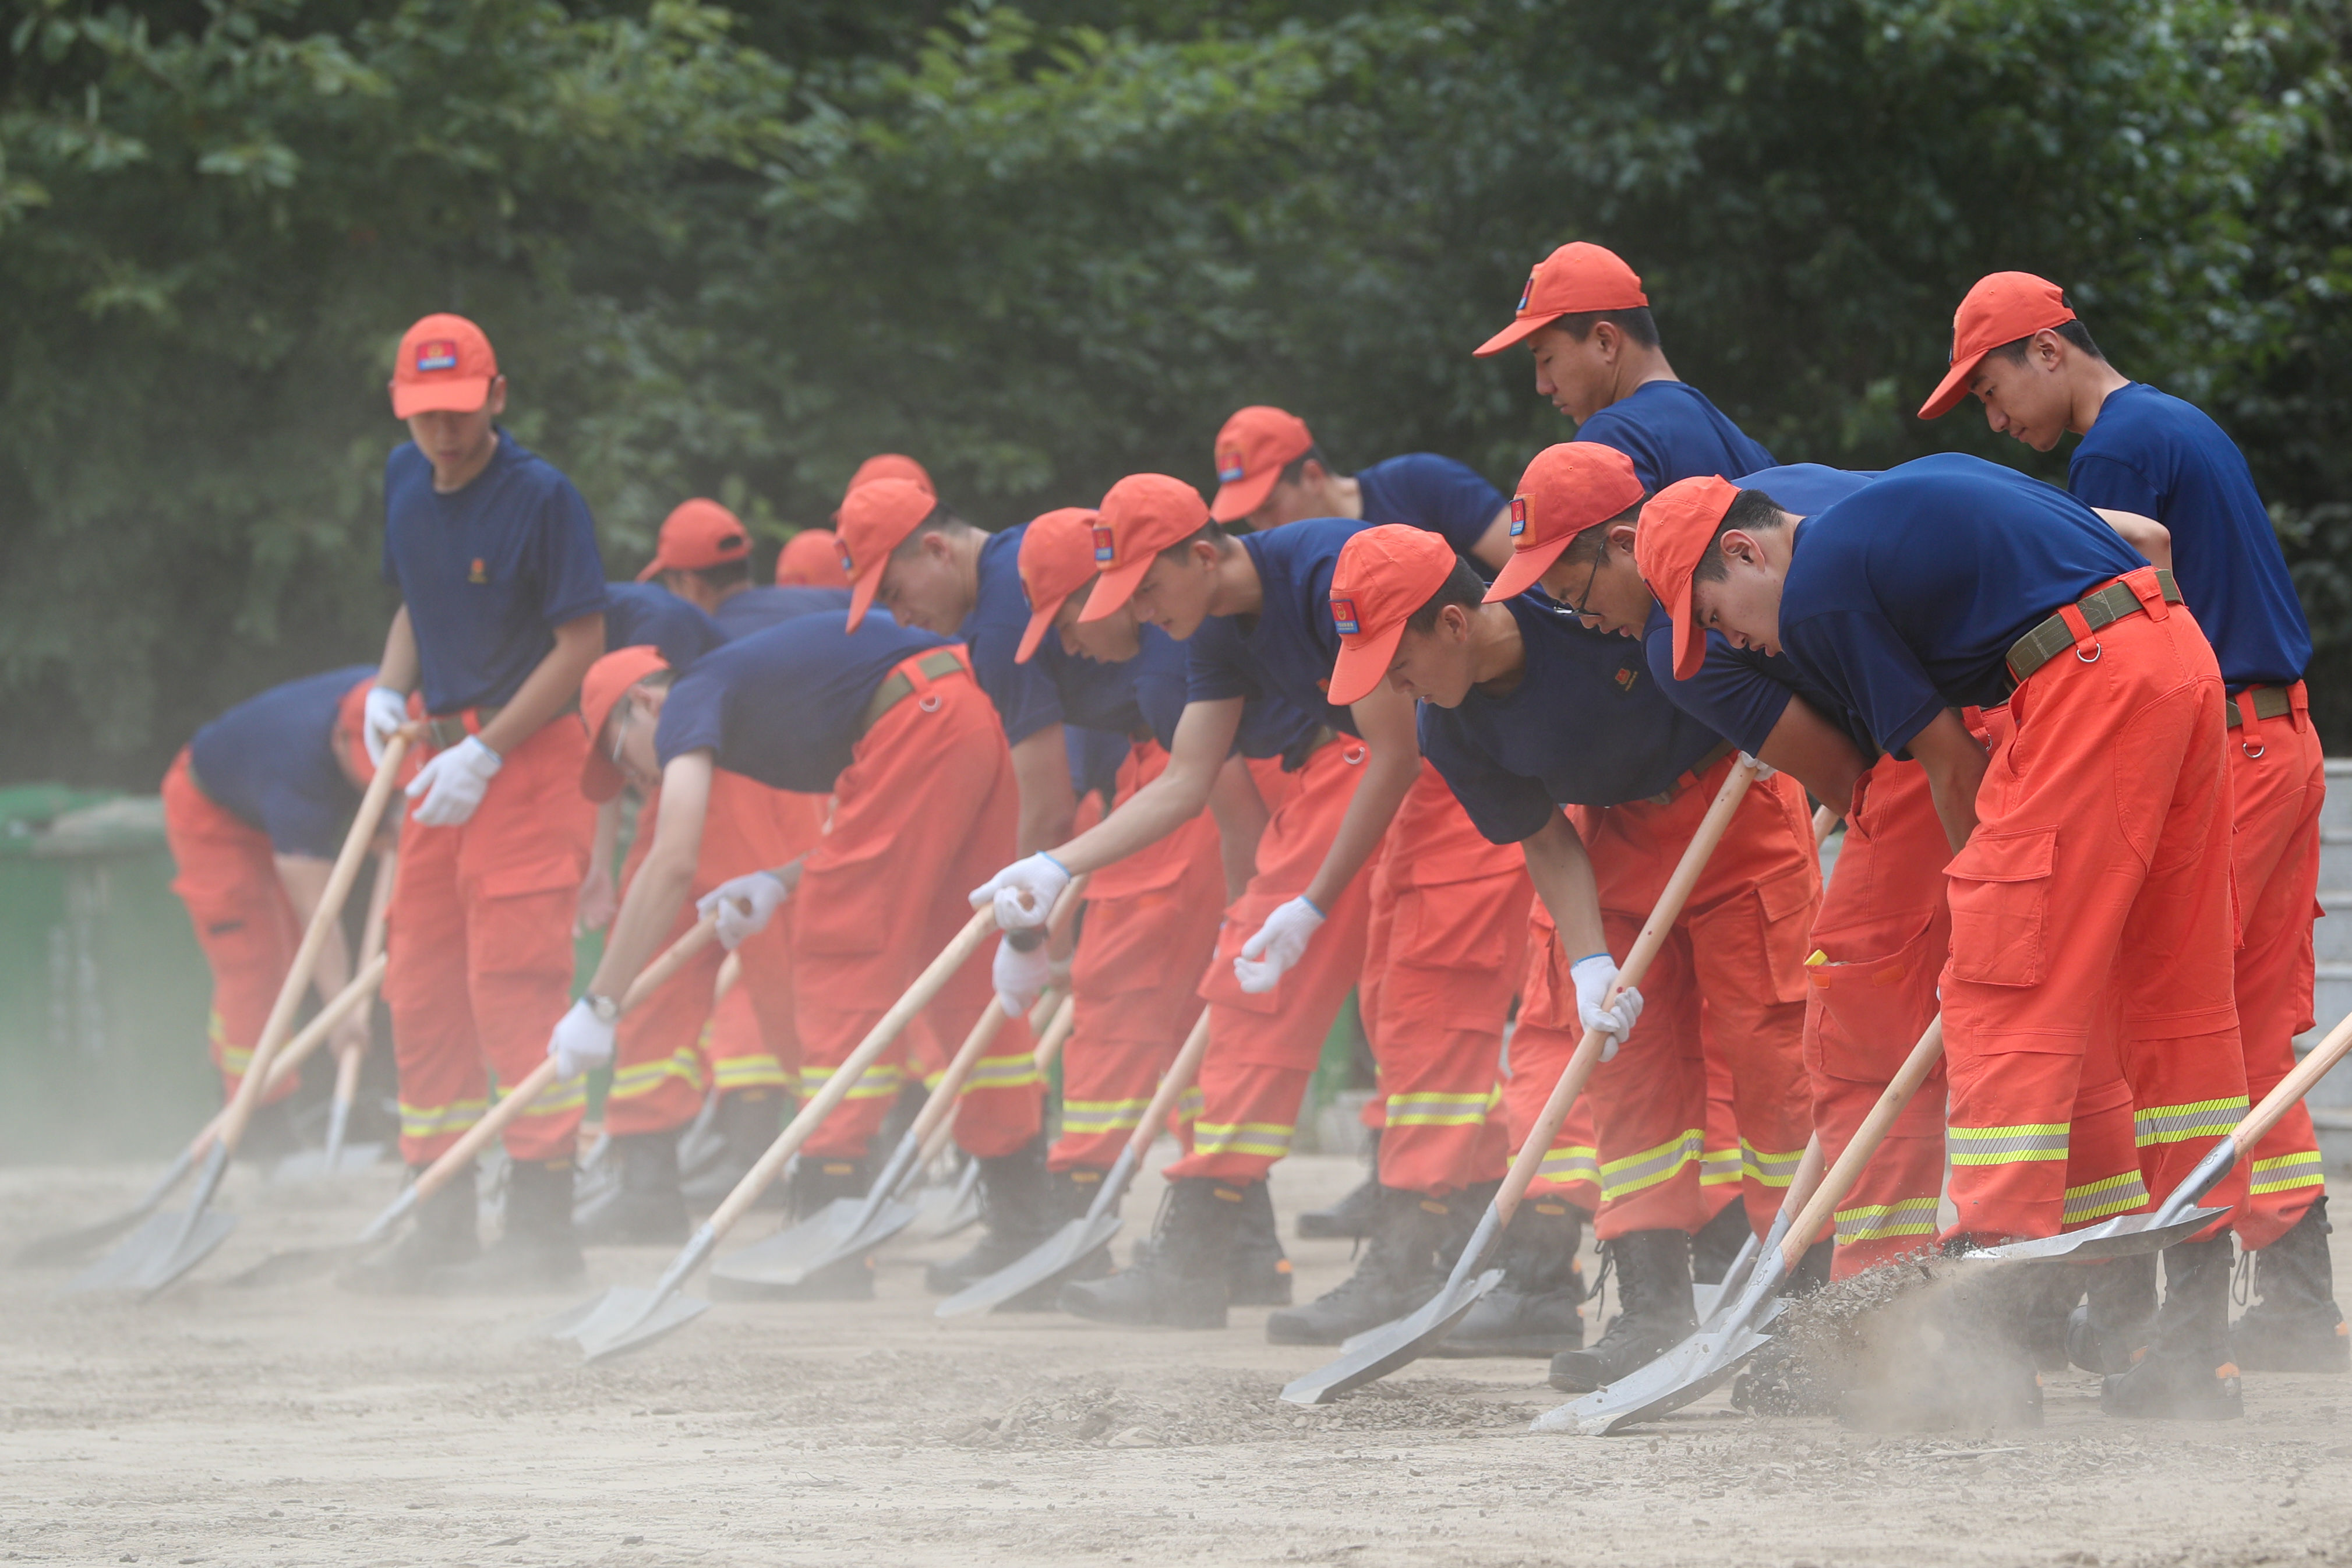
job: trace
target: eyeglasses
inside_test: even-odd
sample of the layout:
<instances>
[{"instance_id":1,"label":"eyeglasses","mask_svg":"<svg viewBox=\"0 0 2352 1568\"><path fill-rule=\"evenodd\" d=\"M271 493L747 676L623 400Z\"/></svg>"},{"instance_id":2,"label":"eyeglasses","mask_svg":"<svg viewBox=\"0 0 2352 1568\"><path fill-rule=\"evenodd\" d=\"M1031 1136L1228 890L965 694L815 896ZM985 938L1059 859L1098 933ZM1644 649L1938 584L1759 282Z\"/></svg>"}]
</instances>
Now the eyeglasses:
<instances>
[{"instance_id":1,"label":"eyeglasses","mask_svg":"<svg viewBox=\"0 0 2352 1568\"><path fill-rule=\"evenodd\" d=\"M1605 553L1594 558L1588 577L1586 587L1578 598L1570 602L1570 612L1580 619L1590 616L1592 613L1589 608L1589 602L1596 584L1598 571L1605 560Z\"/></svg>"},{"instance_id":2,"label":"eyeglasses","mask_svg":"<svg viewBox=\"0 0 2352 1568\"><path fill-rule=\"evenodd\" d=\"M615 768L626 775L628 771L623 762L623 747L628 722L632 715L631 708L625 699L615 715L614 726L614 739L611 749L610 759Z\"/></svg>"}]
</instances>

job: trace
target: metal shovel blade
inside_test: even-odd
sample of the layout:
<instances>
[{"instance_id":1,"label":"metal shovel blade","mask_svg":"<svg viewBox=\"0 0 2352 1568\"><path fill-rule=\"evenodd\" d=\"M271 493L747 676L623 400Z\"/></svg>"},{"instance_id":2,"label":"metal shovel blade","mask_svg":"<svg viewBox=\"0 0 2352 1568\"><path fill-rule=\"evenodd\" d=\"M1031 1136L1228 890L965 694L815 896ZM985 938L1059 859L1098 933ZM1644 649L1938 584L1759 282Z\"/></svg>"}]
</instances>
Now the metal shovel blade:
<instances>
[{"instance_id":1,"label":"metal shovel blade","mask_svg":"<svg viewBox=\"0 0 2352 1568\"><path fill-rule=\"evenodd\" d=\"M2054 1237L2014 1242L1956 1255L1954 1261L1974 1264L2031 1262L2094 1263L2115 1258L2158 1251L2182 1240L2230 1211L2225 1207L2194 1207L2179 1218L2165 1222L2160 1212L2131 1215Z\"/></svg>"},{"instance_id":2,"label":"metal shovel blade","mask_svg":"<svg viewBox=\"0 0 2352 1568\"><path fill-rule=\"evenodd\" d=\"M914 1222L918 1213L912 1205L887 1201L877 1207L863 1197L835 1199L820 1212L782 1232L719 1259L712 1268L712 1279L756 1295L761 1288L796 1287L829 1265L869 1253Z\"/></svg>"},{"instance_id":3,"label":"metal shovel blade","mask_svg":"<svg viewBox=\"0 0 2352 1568\"><path fill-rule=\"evenodd\" d=\"M940 1302L934 1315L942 1320L990 1310L1055 1279L1071 1268L1118 1235L1123 1222L1114 1214L1069 1220L1042 1244L1004 1268Z\"/></svg>"},{"instance_id":4,"label":"metal shovel blade","mask_svg":"<svg viewBox=\"0 0 2352 1568\"><path fill-rule=\"evenodd\" d=\"M926 1239L945 1239L977 1223L981 1215L977 1194L978 1162L968 1162L963 1174L953 1187L926 1187L917 1198L923 1236Z\"/></svg>"},{"instance_id":5,"label":"metal shovel blade","mask_svg":"<svg viewBox=\"0 0 2352 1568\"><path fill-rule=\"evenodd\" d=\"M591 1361L644 1346L694 1320L710 1308L709 1300L644 1288L614 1287L593 1300L540 1325L546 1336L576 1344Z\"/></svg>"},{"instance_id":6,"label":"metal shovel blade","mask_svg":"<svg viewBox=\"0 0 2352 1568\"><path fill-rule=\"evenodd\" d=\"M274 1183L295 1184L366 1172L382 1162L385 1146L379 1142L346 1143L337 1150L305 1150L284 1157L274 1168L270 1178Z\"/></svg>"},{"instance_id":7,"label":"metal shovel blade","mask_svg":"<svg viewBox=\"0 0 2352 1568\"><path fill-rule=\"evenodd\" d=\"M371 1243L344 1243L317 1247L291 1248L274 1252L223 1281L227 1286L241 1289L260 1288L292 1282L330 1272L370 1249Z\"/></svg>"},{"instance_id":8,"label":"metal shovel blade","mask_svg":"<svg viewBox=\"0 0 2352 1568\"><path fill-rule=\"evenodd\" d=\"M1496 1287L1505 1276L1502 1268L1489 1268L1452 1291L1444 1290L1412 1313L1357 1337L1337 1360L1286 1384L1280 1394L1286 1402L1319 1405L1428 1354L1484 1296Z\"/></svg>"},{"instance_id":9,"label":"metal shovel blade","mask_svg":"<svg viewBox=\"0 0 2352 1568\"><path fill-rule=\"evenodd\" d=\"M96 1224L41 1237L25 1246L11 1261L14 1267L32 1267L68 1262L133 1228L152 1213L195 1165L195 1155L184 1147L135 1206L126 1212Z\"/></svg>"},{"instance_id":10,"label":"metal shovel blade","mask_svg":"<svg viewBox=\"0 0 2352 1568\"><path fill-rule=\"evenodd\" d=\"M186 1211L169 1211L152 1215L126 1239L59 1289L60 1296L110 1289L130 1289L151 1292L163 1288L208 1257L236 1227L236 1217L208 1207L200 1213L192 1230Z\"/></svg>"},{"instance_id":11,"label":"metal shovel blade","mask_svg":"<svg viewBox=\"0 0 2352 1568\"><path fill-rule=\"evenodd\" d=\"M1754 1328L1736 1327L1721 1332L1701 1332L1617 1383L1548 1412L1531 1423L1531 1431L1604 1436L1686 1405L1711 1392L1735 1373L1742 1363L1770 1338Z\"/></svg>"}]
</instances>

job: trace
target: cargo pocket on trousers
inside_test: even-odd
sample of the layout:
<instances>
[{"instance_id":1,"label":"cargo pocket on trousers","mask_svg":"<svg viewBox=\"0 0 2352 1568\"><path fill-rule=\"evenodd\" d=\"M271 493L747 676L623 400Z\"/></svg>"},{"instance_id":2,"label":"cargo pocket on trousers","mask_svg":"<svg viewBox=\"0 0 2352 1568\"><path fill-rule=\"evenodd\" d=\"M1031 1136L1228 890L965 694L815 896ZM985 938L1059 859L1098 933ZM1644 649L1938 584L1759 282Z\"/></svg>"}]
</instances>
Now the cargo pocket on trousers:
<instances>
[{"instance_id":1,"label":"cargo pocket on trousers","mask_svg":"<svg viewBox=\"0 0 2352 1568\"><path fill-rule=\"evenodd\" d=\"M550 856L488 873L480 879L478 906L467 912L467 929L477 971L488 974L560 974L569 981L575 963L571 930L571 913L584 870L584 857Z\"/></svg>"},{"instance_id":2,"label":"cargo pocket on trousers","mask_svg":"<svg viewBox=\"0 0 2352 1568\"><path fill-rule=\"evenodd\" d=\"M1820 879L1812 868L1800 866L1759 885L1758 891L1761 921L1762 961L1770 981L1773 1001L1785 1004L1804 1001L1807 983L1804 962L1810 932L1819 910Z\"/></svg>"},{"instance_id":3,"label":"cargo pocket on trousers","mask_svg":"<svg viewBox=\"0 0 2352 1568\"><path fill-rule=\"evenodd\" d=\"M1952 924L1951 967L1957 979L1989 984L2022 987L2039 984L2045 975L2045 926L2057 829L2049 827L1997 835L1976 834L1951 861L1947 871Z\"/></svg>"},{"instance_id":4,"label":"cargo pocket on trousers","mask_svg":"<svg viewBox=\"0 0 2352 1568\"><path fill-rule=\"evenodd\" d=\"M1936 1010L1935 990L1943 954L1934 940L1934 915L1923 913L1914 932L1884 952L1833 955L1807 967L1807 978L1837 1027L1822 1037L1822 1068L1830 1077L1859 1082L1883 1081L1907 1053Z\"/></svg>"}]
</instances>

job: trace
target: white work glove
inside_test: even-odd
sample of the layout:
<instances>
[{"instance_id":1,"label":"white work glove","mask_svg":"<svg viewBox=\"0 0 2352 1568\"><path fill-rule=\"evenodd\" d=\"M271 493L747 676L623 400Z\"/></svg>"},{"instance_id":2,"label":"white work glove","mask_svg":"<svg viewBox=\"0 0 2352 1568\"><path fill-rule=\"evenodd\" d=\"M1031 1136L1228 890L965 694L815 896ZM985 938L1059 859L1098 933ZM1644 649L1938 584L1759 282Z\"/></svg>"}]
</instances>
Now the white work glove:
<instances>
[{"instance_id":1,"label":"white work glove","mask_svg":"<svg viewBox=\"0 0 2352 1568\"><path fill-rule=\"evenodd\" d=\"M1234 963L1235 975L1243 992L1255 994L1273 990L1284 973L1302 958L1310 939L1327 917L1307 899L1301 895L1275 909L1258 931L1244 942Z\"/></svg>"},{"instance_id":2,"label":"white work glove","mask_svg":"<svg viewBox=\"0 0 2352 1568\"><path fill-rule=\"evenodd\" d=\"M1008 1018L1021 1018L1034 1006L1040 994L1053 978L1054 963L1045 943L1040 942L1027 952L1019 951L1011 941L999 941L992 964L992 982L999 1003Z\"/></svg>"},{"instance_id":3,"label":"white work glove","mask_svg":"<svg viewBox=\"0 0 2352 1568\"><path fill-rule=\"evenodd\" d=\"M717 913L717 933L723 946L730 951L764 929L790 892L784 882L769 870L760 870L729 879L697 901L698 913L706 918Z\"/></svg>"},{"instance_id":4,"label":"white work glove","mask_svg":"<svg viewBox=\"0 0 2352 1568\"><path fill-rule=\"evenodd\" d=\"M1629 1035L1643 1009L1643 1000L1638 990L1627 987L1612 1002L1607 1002L1609 991L1618 981L1619 968L1608 953L1599 952L1576 961L1570 971L1578 994L1580 1022L1584 1030L1603 1030L1607 1036L1601 1053L1603 1062L1612 1059L1623 1039Z\"/></svg>"},{"instance_id":5,"label":"white work glove","mask_svg":"<svg viewBox=\"0 0 2352 1568\"><path fill-rule=\"evenodd\" d=\"M1072 879L1070 873L1048 853L1037 852L1005 868L969 895L973 909L992 901L999 928L1008 931L1044 925L1056 900Z\"/></svg>"},{"instance_id":6,"label":"white work glove","mask_svg":"<svg viewBox=\"0 0 2352 1568\"><path fill-rule=\"evenodd\" d=\"M407 721L407 697L404 694L382 686L371 687L364 700L362 722L362 737L371 765L380 765L384 750L394 733Z\"/></svg>"},{"instance_id":7,"label":"white work glove","mask_svg":"<svg viewBox=\"0 0 2352 1568\"><path fill-rule=\"evenodd\" d=\"M1779 770L1763 763L1753 754L1741 751L1738 760L1753 768L1755 781L1760 783L1775 777Z\"/></svg>"},{"instance_id":8,"label":"white work glove","mask_svg":"<svg viewBox=\"0 0 2352 1568\"><path fill-rule=\"evenodd\" d=\"M551 1036L547 1054L555 1061L559 1079L571 1080L611 1060L614 1053L615 1025L600 1020L585 998L575 1002L556 1025Z\"/></svg>"},{"instance_id":9,"label":"white work glove","mask_svg":"<svg viewBox=\"0 0 2352 1568\"><path fill-rule=\"evenodd\" d=\"M413 814L416 821L427 826L460 826L467 822L478 808L486 794L488 783L502 767L502 759L475 736L470 735L456 746L436 754L425 764L404 793L411 801L421 801Z\"/></svg>"}]
</instances>

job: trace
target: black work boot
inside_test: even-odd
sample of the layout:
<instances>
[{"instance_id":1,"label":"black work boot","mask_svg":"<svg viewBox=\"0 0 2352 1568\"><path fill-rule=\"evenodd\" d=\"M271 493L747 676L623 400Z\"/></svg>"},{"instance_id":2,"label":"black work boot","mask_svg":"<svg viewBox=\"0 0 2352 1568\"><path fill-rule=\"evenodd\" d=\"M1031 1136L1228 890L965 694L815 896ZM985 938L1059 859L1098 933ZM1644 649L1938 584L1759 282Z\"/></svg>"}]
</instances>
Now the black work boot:
<instances>
[{"instance_id":1,"label":"black work boot","mask_svg":"<svg viewBox=\"0 0 2352 1568\"><path fill-rule=\"evenodd\" d=\"M1446 1277L1438 1255L1452 1227L1453 1211L1446 1199L1402 1189L1382 1187L1380 1195L1380 1214L1354 1274L1306 1306L1278 1310L1266 1320L1266 1339L1272 1343L1336 1345L1358 1332L1390 1321L1421 1308L1442 1286Z\"/></svg>"},{"instance_id":2,"label":"black work boot","mask_svg":"<svg viewBox=\"0 0 2352 1568\"><path fill-rule=\"evenodd\" d=\"M2343 1314L2333 1299L2326 1198L2321 1195L2284 1236L2252 1254L2254 1301L2231 1331L2231 1361L2245 1370L2336 1373L2352 1372L2352 1345Z\"/></svg>"},{"instance_id":3,"label":"black work boot","mask_svg":"<svg viewBox=\"0 0 2352 1568\"><path fill-rule=\"evenodd\" d=\"M1834 1258L1834 1242L1826 1238L1808 1247L1780 1289L1780 1294L1786 1297L1799 1297L1811 1295L1825 1288L1830 1281ZM1764 1260L1759 1255L1758 1265L1762 1266Z\"/></svg>"},{"instance_id":4,"label":"black work boot","mask_svg":"<svg viewBox=\"0 0 2352 1568\"><path fill-rule=\"evenodd\" d=\"M382 1294L416 1294L425 1291L429 1276L437 1268L467 1263L478 1257L478 1197L474 1166L468 1163L439 1191L418 1205L409 1233L390 1248L351 1266L339 1276L338 1283L357 1292ZM427 1167L411 1166L412 1182Z\"/></svg>"},{"instance_id":5,"label":"black work boot","mask_svg":"<svg viewBox=\"0 0 2352 1568\"><path fill-rule=\"evenodd\" d=\"M574 1163L568 1158L555 1161L510 1161L504 1202L504 1222L499 1240L472 1262L434 1269L428 1284L437 1293L455 1294L520 1292L555 1288L577 1280L585 1268L572 1218Z\"/></svg>"},{"instance_id":6,"label":"black work boot","mask_svg":"<svg viewBox=\"0 0 2352 1568\"><path fill-rule=\"evenodd\" d=\"M2067 1360L2081 1370L2105 1374L2126 1373L2147 1349L2153 1336L2158 1305L2156 1254L2138 1254L2111 1259L2085 1271L2086 1300L2072 1309L2066 1324Z\"/></svg>"},{"instance_id":7,"label":"black work boot","mask_svg":"<svg viewBox=\"0 0 2352 1568\"><path fill-rule=\"evenodd\" d=\"M1643 1366L1696 1331L1687 1234L1677 1230L1652 1230L1630 1233L1602 1244L1617 1279L1621 1310L1592 1348L1564 1351L1552 1358L1548 1382L1563 1392L1586 1393L1603 1386Z\"/></svg>"},{"instance_id":8,"label":"black work boot","mask_svg":"<svg viewBox=\"0 0 2352 1568\"><path fill-rule=\"evenodd\" d=\"M1234 1243L1230 1252L1229 1286L1232 1305L1288 1307L1293 1300L1293 1267L1281 1245L1268 1183L1262 1180L1241 1189L1244 1196L1234 1226Z\"/></svg>"},{"instance_id":9,"label":"black work boot","mask_svg":"<svg viewBox=\"0 0 2352 1568\"><path fill-rule=\"evenodd\" d=\"M2177 1244L2164 1250L2166 1289L2149 1349L2129 1371L2104 1378L2099 1405L2105 1413L2126 1417L2220 1419L2243 1415L2243 1403L2237 1366L2229 1361L2229 1295L2233 1267L2231 1237L2225 1231L2210 1241Z\"/></svg>"},{"instance_id":10,"label":"black work boot","mask_svg":"<svg viewBox=\"0 0 2352 1568\"><path fill-rule=\"evenodd\" d=\"M689 1233L677 1154L681 1129L615 1136L608 1157L618 1161L619 1180L616 1186L573 1215L582 1245L672 1245L685 1242Z\"/></svg>"},{"instance_id":11,"label":"black work boot","mask_svg":"<svg viewBox=\"0 0 2352 1568\"><path fill-rule=\"evenodd\" d=\"M1045 1141L1041 1135L1010 1154L981 1158L979 1194L983 1230L974 1246L955 1258L927 1266L926 1287L935 1294L950 1295L988 1277L1032 1251L1057 1228L1059 1216L1050 1205ZM1003 1304L999 1310L1041 1310L1049 1309L1054 1297L1043 1286Z\"/></svg>"},{"instance_id":12,"label":"black work boot","mask_svg":"<svg viewBox=\"0 0 2352 1568\"><path fill-rule=\"evenodd\" d=\"M713 1208L726 1198L778 1137L788 1098L780 1088L762 1086L735 1089L721 1096L712 1119L722 1145L719 1156L681 1185L685 1200L698 1209ZM778 1211L789 1206L783 1182L772 1183L752 1206Z\"/></svg>"},{"instance_id":13,"label":"black work boot","mask_svg":"<svg viewBox=\"0 0 2352 1568\"><path fill-rule=\"evenodd\" d=\"M1752 1232L1743 1197L1735 1197L1689 1238L1690 1273L1695 1283L1719 1284Z\"/></svg>"},{"instance_id":14,"label":"black work boot","mask_svg":"<svg viewBox=\"0 0 2352 1568\"><path fill-rule=\"evenodd\" d=\"M1061 1226L1087 1217L1102 1189L1106 1172L1095 1167L1075 1166L1050 1173L1048 1200L1049 1236ZM1063 1279L1092 1279L1108 1276L1114 1268L1108 1241L1056 1277ZM1121 1206L1115 1201L1107 1212L1115 1216Z\"/></svg>"},{"instance_id":15,"label":"black work boot","mask_svg":"<svg viewBox=\"0 0 2352 1568\"><path fill-rule=\"evenodd\" d=\"M269 1166L302 1149L304 1145L295 1123L293 1099L289 1096L255 1106L237 1144L235 1158L257 1166Z\"/></svg>"},{"instance_id":16,"label":"black work boot","mask_svg":"<svg viewBox=\"0 0 2352 1568\"><path fill-rule=\"evenodd\" d=\"M1188 1178L1169 1183L1148 1248L1139 1246L1131 1267L1101 1280L1065 1283L1059 1289L1060 1310L1093 1321L1126 1325L1217 1330L1225 1327L1234 1232L1242 1209L1249 1201L1244 1186L1208 1178Z\"/></svg>"},{"instance_id":17,"label":"black work boot","mask_svg":"<svg viewBox=\"0 0 2352 1568\"><path fill-rule=\"evenodd\" d=\"M1506 1231L1497 1254L1506 1276L1448 1334L1436 1352L1443 1356L1550 1356L1583 1344L1583 1277L1578 1253L1584 1227L1591 1217L1585 1210L1556 1196L1546 1195L1523 1201Z\"/></svg>"},{"instance_id":18,"label":"black work boot","mask_svg":"<svg viewBox=\"0 0 2352 1568\"><path fill-rule=\"evenodd\" d=\"M1364 1181L1328 1208L1302 1212L1297 1218L1297 1235L1303 1239L1361 1239L1369 1234L1378 1212L1381 1187L1378 1178L1378 1157L1381 1131L1370 1130L1368 1155L1370 1169Z\"/></svg>"}]
</instances>

